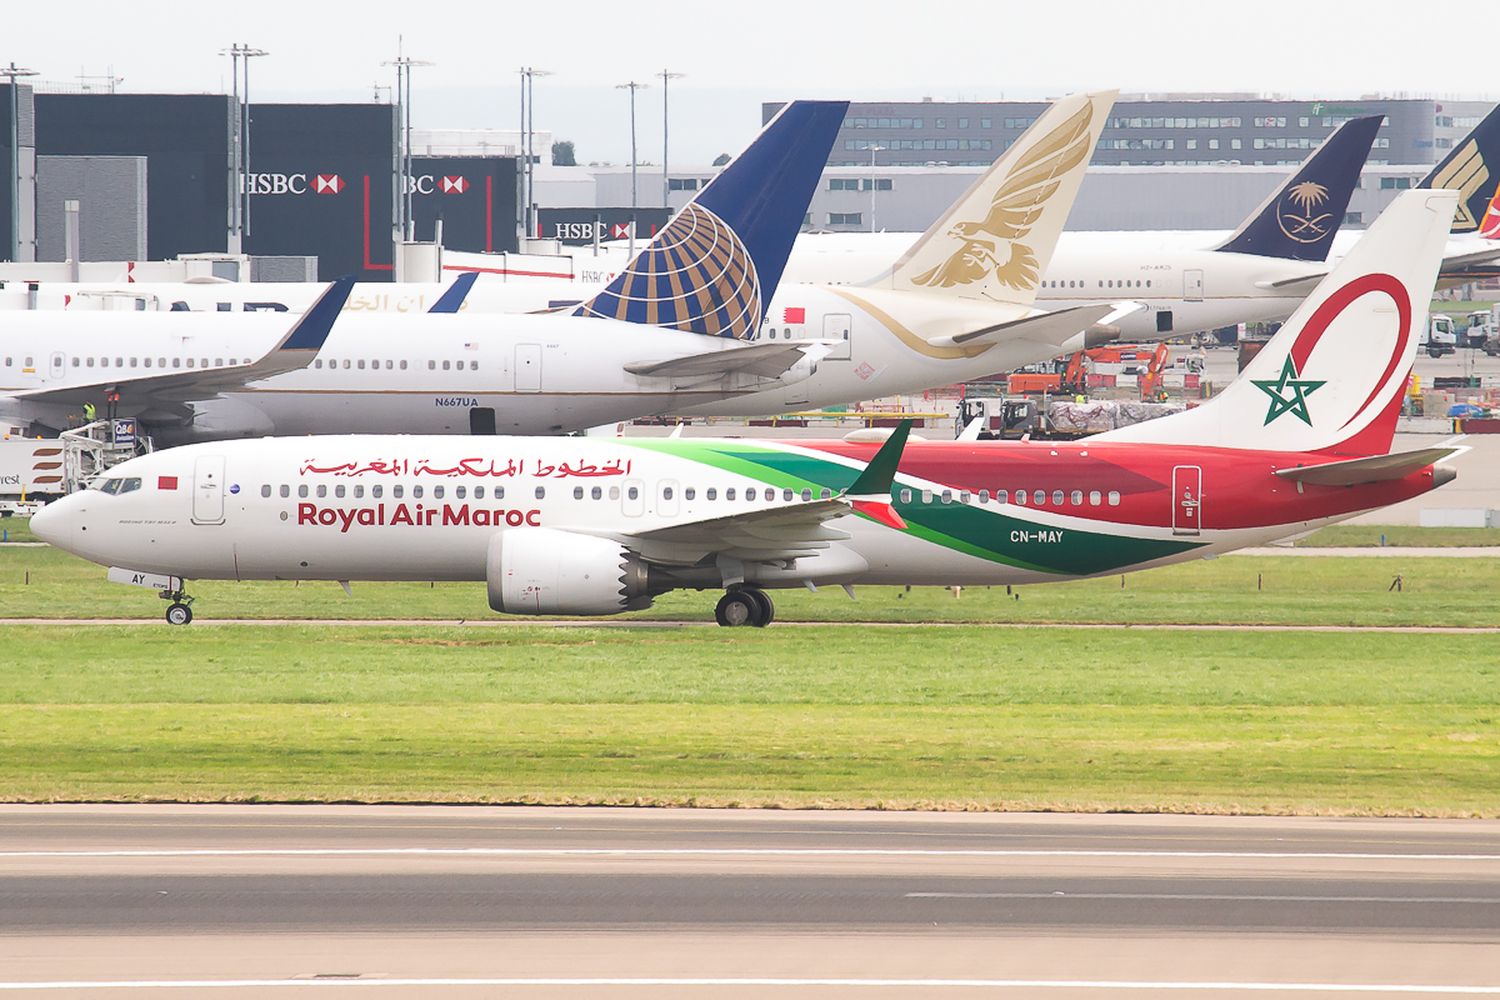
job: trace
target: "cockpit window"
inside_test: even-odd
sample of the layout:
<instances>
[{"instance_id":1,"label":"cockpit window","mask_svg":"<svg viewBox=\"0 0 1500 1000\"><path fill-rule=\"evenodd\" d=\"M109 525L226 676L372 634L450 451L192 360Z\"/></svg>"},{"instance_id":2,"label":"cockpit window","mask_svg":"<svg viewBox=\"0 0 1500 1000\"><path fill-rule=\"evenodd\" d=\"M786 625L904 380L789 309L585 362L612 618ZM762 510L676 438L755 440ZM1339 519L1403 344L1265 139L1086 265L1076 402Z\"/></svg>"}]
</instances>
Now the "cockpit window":
<instances>
[{"instance_id":1,"label":"cockpit window","mask_svg":"<svg viewBox=\"0 0 1500 1000\"><path fill-rule=\"evenodd\" d=\"M140 489L143 481L137 477L128 478L108 478L99 483L97 487L101 492L111 495L117 495L132 492Z\"/></svg>"}]
</instances>

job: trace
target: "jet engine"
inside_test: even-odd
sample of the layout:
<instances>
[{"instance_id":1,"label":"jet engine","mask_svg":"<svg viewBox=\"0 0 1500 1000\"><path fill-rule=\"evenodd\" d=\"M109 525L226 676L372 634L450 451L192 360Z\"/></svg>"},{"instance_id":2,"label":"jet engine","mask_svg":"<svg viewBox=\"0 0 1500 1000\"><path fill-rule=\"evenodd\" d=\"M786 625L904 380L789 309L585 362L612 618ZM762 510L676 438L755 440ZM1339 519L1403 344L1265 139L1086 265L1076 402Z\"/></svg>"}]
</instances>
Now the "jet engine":
<instances>
[{"instance_id":1,"label":"jet engine","mask_svg":"<svg viewBox=\"0 0 1500 1000\"><path fill-rule=\"evenodd\" d=\"M492 609L500 613L541 615L560 614L603 615L650 607L652 600L647 588L647 565L618 542L555 528L512 528L495 534L490 541L487 556L488 601Z\"/></svg>"}]
</instances>

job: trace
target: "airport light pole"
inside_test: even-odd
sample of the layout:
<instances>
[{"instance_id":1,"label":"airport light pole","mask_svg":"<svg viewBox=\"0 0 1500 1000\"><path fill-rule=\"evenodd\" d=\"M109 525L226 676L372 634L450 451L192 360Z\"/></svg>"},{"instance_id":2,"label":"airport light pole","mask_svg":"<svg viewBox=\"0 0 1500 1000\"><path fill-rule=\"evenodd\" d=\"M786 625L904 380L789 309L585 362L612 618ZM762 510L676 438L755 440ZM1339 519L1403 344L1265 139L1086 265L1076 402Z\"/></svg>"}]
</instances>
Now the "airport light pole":
<instances>
[{"instance_id":1,"label":"airport light pole","mask_svg":"<svg viewBox=\"0 0 1500 1000\"><path fill-rule=\"evenodd\" d=\"M522 219L524 234L528 238L535 235L535 226L533 216L535 159L534 138L534 79L539 76L544 77L552 75L551 71L529 67L521 69L522 85L522 114L524 173Z\"/></svg>"},{"instance_id":2,"label":"airport light pole","mask_svg":"<svg viewBox=\"0 0 1500 1000\"><path fill-rule=\"evenodd\" d=\"M869 147L871 169L869 181L870 187L870 232L875 233L875 198L876 194L875 161L875 154L879 151L884 151L888 148L873 144Z\"/></svg>"},{"instance_id":3,"label":"airport light pole","mask_svg":"<svg viewBox=\"0 0 1500 1000\"><path fill-rule=\"evenodd\" d=\"M232 89L237 118L234 164L231 172L234 203L231 227L230 253L240 253L243 249L243 238L249 235L250 207L247 179L249 174L249 88L248 75L250 59L269 55L267 51L252 47L244 43L235 43L229 49L221 50L220 54L231 56L233 81ZM242 75L244 87L240 87Z\"/></svg>"},{"instance_id":4,"label":"airport light pole","mask_svg":"<svg viewBox=\"0 0 1500 1000\"><path fill-rule=\"evenodd\" d=\"M401 135L401 168L399 172L399 180L401 195L399 201L399 221L403 240L414 239L412 170L413 166L411 104L411 70L415 67L430 67L436 63L404 56L404 38L398 36L398 58L382 64L395 66L397 73L396 91L400 110L398 125Z\"/></svg>"},{"instance_id":5,"label":"airport light pole","mask_svg":"<svg viewBox=\"0 0 1500 1000\"><path fill-rule=\"evenodd\" d=\"M670 80L683 78L685 74L663 69L660 73L663 83L663 160L662 164L663 184L663 206L670 209L669 195L670 187L668 173L668 127L669 123L668 108L668 93Z\"/></svg>"},{"instance_id":6,"label":"airport light pole","mask_svg":"<svg viewBox=\"0 0 1500 1000\"><path fill-rule=\"evenodd\" d=\"M11 125L10 148L11 155L10 170L10 212L9 259L16 262L19 258L20 242L19 202L20 198L19 112L18 79L38 75L38 71L18 67L13 60L9 65L0 69L0 75L8 78L11 102L10 113Z\"/></svg>"},{"instance_id":7,"label":"airport light pole","mask_svg":"<svg viewBox=\"0 0 1500 1000\"><path fill-rule=\"evenodd\" d=\"M616 86L616 89L627 89L630 93L630 130L631 152L631 207L633 212L638 206L637 179L637 157L636 134L635 97L638 90L647 88L647 84L632 81ZM632 223L635 218L632 214Z\"/></svg>"}]
</instances>

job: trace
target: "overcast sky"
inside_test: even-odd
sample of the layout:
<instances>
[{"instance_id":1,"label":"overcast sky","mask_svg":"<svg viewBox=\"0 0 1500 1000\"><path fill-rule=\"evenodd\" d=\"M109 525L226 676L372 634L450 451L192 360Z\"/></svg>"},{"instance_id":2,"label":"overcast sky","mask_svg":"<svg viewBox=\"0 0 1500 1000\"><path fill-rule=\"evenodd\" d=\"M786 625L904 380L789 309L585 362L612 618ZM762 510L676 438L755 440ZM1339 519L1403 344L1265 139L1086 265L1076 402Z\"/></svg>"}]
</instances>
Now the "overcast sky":
<instances>
[{"instance_id":1,"label":"overcast sky","mask_svg":"<svg viewBox=\"0 0 1500 1000\"><path fill-rule=\"evenodd\" d=\"M1053 0L1044 3L853 0L831 3L814 0L567 2L443 2L238 0L227 3L171 3L154 0L9 0L0 60L40 70L43 80L76 84L79 74L123 76L119 89L132 92L227 92L229 63L218 51L239 40L272 53L254 62L251 86L260 101L369 100L376 84L390 84L399 34L408 55L436 63L414 71L413 106L416 127L516 127L518 113L517 68L529 64L556 74L536 81L536 127L575 141L581 161L629 162L628 94L614 86L635 78L654 84L638 94L640 158L660 162L662 68L687 75L672 82L672 162L688 166L741 147L760 125L760 101L812 97L866 100L1039 98L1079 89L1117 87L1128 92L1239 91L1307 98L1349 98L1371 93L1475 99L1500 95L1500 72L1490 58L1485 34L1492 29L1484 4L1258 0L1241 4L1192 0Z\"/></svg>"}]
</instances>

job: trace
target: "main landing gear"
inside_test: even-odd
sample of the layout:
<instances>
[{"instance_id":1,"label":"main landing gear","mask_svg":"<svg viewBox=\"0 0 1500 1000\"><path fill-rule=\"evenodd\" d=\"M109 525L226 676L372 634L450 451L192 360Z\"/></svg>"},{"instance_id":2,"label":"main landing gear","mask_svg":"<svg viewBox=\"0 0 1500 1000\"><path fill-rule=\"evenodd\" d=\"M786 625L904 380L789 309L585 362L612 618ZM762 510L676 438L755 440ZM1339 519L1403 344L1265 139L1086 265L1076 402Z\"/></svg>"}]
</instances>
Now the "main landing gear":
<instances>
[{"instance_id":1,"label":"main landing gear","mask_svg":"<svg viewBox=\"0 0 1500 1000\"><path fill-rule=\"evenodd\" d=\"M719 601L715 613L716 620L720 626L729 627L749 626L765 627L775 619L775 608L772 599L762 590L755 587L740 586L728 591Z\"/></svg>"},{"instance_id":2,"label":"main landing gear","mask_svg":"<svg viewBox=\"0 0 1500 1000\"><path fill-rule=\"evenodd\" d=\"M165 613L165 620L172 625L188 625L193 619L193 614L190 606L194 599L181 590L175 591L164 591L160 593L161 599L171 601Z\"/></svg>"}]
</instances>

